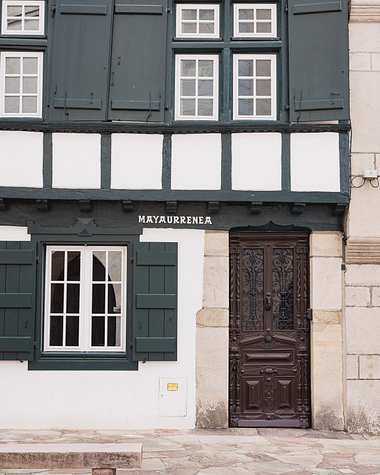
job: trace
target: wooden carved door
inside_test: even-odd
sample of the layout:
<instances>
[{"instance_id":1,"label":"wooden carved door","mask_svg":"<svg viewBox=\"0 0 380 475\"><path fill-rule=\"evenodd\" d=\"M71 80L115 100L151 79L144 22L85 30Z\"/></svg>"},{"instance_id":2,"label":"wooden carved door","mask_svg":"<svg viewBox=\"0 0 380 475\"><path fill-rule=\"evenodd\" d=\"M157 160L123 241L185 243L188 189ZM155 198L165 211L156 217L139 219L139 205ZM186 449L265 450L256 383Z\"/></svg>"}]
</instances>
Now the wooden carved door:
<instances>
[{"instance_id":1,"label":"wooden carved door","mask_svg":"<svg viewBox=\"0 0 380 475\"><path fill-rule=\"evenodd\" d=\"M309 321L307 317L308 301L308 234L246 233L231 233L230 240L230 426L237 427L308 427L310 423L309 345Z\"/></svg>"}]
</instances>

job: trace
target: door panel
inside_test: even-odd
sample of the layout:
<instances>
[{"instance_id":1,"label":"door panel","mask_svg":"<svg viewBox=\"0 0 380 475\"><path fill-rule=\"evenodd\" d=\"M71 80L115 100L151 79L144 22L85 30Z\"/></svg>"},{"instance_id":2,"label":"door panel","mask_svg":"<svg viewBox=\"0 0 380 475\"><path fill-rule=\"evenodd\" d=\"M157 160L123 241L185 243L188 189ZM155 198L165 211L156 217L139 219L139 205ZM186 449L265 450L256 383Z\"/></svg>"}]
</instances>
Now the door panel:
<instances>
[{"instance_id":1,"label":"door panel","mask_svg":"<svg viewBox=\"0 0 380 475\"><path fill-rule=\"evenodd\" d=\"M307 427L310 421L309 372L309 322L306 316L308 305L308 235L280 234L232 233L230 240L230 426L251 427Z\"/></svg>"}]
</instances>

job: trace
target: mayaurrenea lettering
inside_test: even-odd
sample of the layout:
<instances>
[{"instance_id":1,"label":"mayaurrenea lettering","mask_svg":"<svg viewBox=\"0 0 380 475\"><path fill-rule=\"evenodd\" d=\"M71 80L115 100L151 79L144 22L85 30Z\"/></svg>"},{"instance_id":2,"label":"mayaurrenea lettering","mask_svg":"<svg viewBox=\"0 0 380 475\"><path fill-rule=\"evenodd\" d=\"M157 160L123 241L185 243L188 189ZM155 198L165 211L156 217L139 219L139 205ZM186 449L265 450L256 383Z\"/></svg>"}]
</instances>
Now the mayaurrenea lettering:
<instances>
[{"instance_id":1,"label":"mayaurrenea lettering","mask_svg":"<svg viewBox=\"0 0 380 475\"><path fill-rule=\"evenodd\" d=\"M211 217L207 216L177 216L155 215L139 215L139 223L148 224L167 224L190 225L212 225Z\"/></svg>"}]
</instances>

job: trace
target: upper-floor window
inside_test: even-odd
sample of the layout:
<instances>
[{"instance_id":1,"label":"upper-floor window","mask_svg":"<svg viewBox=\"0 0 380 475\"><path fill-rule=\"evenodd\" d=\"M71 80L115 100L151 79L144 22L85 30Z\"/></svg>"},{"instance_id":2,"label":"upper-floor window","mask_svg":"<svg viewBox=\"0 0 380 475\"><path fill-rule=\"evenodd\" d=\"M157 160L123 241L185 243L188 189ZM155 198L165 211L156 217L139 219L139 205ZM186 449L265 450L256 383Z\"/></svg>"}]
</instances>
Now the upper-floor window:
<instances>
[{"instance_id":1,"label":"upper-floor window","mask_svg":"<svg viewBox=\"0 0 380 475\"><path fill-rule=\"evenodd\" d=\"M45 1L33 1L3 0L2 5L2 20L1 33L5 35L44 35L44 11Z\"/></svg>"},{"instance_id":2,"label":"upper-floor window","mask_svg":"<svg viewBox=\"0 0 380 475\"><path fill-rule=\"evenodd\" d=\"M43 52L6 52L1 52L0 63L0 117L42 117L42 88Z\"/></svg>"},{"instance_id":3,"label":"upper-floor window","mask_svg":"<svg viewBox=\"0 0 380 475\"><path fill-rule=\"evenodd\" d=\"M177 19L176 24L176 36L179 38L219 38L219 5L189 4L178 4L176 14Z\"/></svg>"},{"instance_id":4,"label":"upper-floor window","mask_svg":"<svg viewBox=\"0 0 380 475\"><path fill-rule=\"evenodd\" d=\"M258 38L277 37L277 6L274 4L234 4L234 37L249 38Z\"/></svg>"}]
</instances>

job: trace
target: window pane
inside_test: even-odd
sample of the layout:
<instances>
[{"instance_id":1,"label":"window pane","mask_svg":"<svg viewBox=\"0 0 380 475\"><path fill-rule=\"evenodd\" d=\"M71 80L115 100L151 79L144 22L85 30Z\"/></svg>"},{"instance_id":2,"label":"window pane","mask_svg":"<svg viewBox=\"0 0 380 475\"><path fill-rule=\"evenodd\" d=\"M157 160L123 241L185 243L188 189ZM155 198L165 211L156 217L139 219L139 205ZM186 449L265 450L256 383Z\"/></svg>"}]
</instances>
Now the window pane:
<instances>
[{"instance_id":1,"label":"window pane","mask_svg":"<svg viewBox=\"0 0 380 475\"><path fill-rule=\"evenodd\" d=\"M24 77L23 80L23 92L26 93L37 93L38 82L37 81L37 77Z\"/></svg>"},{"instance_id":2,"label":"window pane","mask_svg":"<svg viewBox=\"0 0 380 475\"><path fill-rule=\"evenodd\" d=\"M181 76L195 76L196 70L196 61L194 60L181 60Z\"/></svg>"},{"instance_id":3,"label":"window pane","mask_svg":"<svg viewBox=\"0 0 380 475\"><path fill-rule=\"evenodd\" d=\"M198 115L201 116L212 116L213 114L213 100L211 99L200 99L198 102Z\"/></svg>"},{"instance_id":4,"label":"window pane","mask_svg":"<svg viewBox=\"0 0 380 475\"><path fill-rule=\"evenodd\" d=\"M111 314L116 313L120 313L121 311L121 285L119 284L109 284L108 287L108 313Z\"/></svg>"},{"instance_id":5,"label":"window pane","mask_svg":"<svg viewBox=\"0 0 380 475\"><path fill-rule=\"evenodd\" d=\"M253 114L253 100L251 99L239 99L238 104L238 114L241 115L248 115L252 116Z\"/></svg>"},{"instance_id":6,"label":"window pane","mask_svg":"<svg viewBox=\"0 0 380 475\"><path fill-rule=\"evenodd\" d=\"M24 96L22 99L22 112L25 113L36 113L37 111L37 97L35 96Z\"/></svg>"},{"instance_id":7,"label":"window pane","mask_svg":"<svg viewBox=\"0 0 380 475\"><path fill-rule=\"evenodd\" d=\"M197 27L196 23L182 23L182 33L191 34L196 34L197 32Z\"/></svg>"},{"instance_id":8,"label":"window pane","mask_svg":"<svg viewBox=\"0 0 380 475\"><path fill-rule=\"evenodd\" d=\"M7 16L12 17L18 17L22 16L22 7L21 5L19 6L8 6L7 9Z\"/></svg>"},{"instance_id":9,"label":"window pane","mask_svg":"<svg viewBox=\"0 0 380 475\"><path fill-rule=\"evenodd\" d=\"M18 77L8 77L6 78L5 79L5 93L19 93L20 91L20 78Z\"/></svg>"},{"instance_id":10,"label":"window pane","mask_svg":"<svg viewBox=\"0 0 380 475\"><path fill-rule=\"evenodd\" d=\"M77 316L67 316L66 319L66 345L69 346L78 346L79 344L79 317Z\"/></svg>"},{"instance_id":11,"label":"window pane","mask_svg":"<svg viewBox=\"0 0 380 475\"><path fill-rule=\"evenodd\" d=\"M92 313L95 314L104 314L105 312L105 284L93 284L92 287Z\"/></svg>"},{"instance_id":12,"label":"window pane","mask_svg":"<svg viewBox=\"0 0 380 475\"><path fill-rule=\"evenodd\" d=\"M108 280L109 280L113 282L117 281L121 282L121 278L122 256L122 252L120 251L109 251L108 256Z\"/></svg>"},{"instance_id":13,"label":"window pane","mask_svg":"<svg viewBox=\"0 0 380 475\"><path fill-rule=\"evenodd\" d=\"M68 284L67 287L67 313L79 313L80 288L80 284Z\"/></svg>"},{"instance_id":14,"label":"window pane","mask_svg":"<svg viewBox=\"0 0 380 475\"><path fill-rule=\"evenodd\" d=\"M38 58L36 57L25 57L27 58L23 58L23 73L26 74L37 74L38 72Z\"/></svg>"},{"instance_id":15,"label":"window pane","mask_svg":"<svg viewBox=\"0 0 380 475\"><path fill-rule=\"evenodd\" d=\"M199 80L198 83L198 95L201 96L212 96L213 94L213 80Z\"/></svg>"},{"instance_id":16,"label":"window pane","mask_svg":"<svg viewBox=\"0 0 380 475\"><path fill-rule=\"evenodd\" d=\"M253 60L239 60L238 63L238 75L241 76L253 76Z\"/></svg>"},{"instance_id":17,"label":"window pane","mask_svg":"<svg viewBox=\"0 0 380 475\"><path fill-rule=\"evenodd\" d=\"M108 317L107 340L107 346L120 346L121 342L120 338L121 330L121 317L119 316L110 316L112 317Z\"/></svg>"},{"instance_id":18,"label":"window pane","mask_svg":"<svg viewBox=\"0 0 380 475\"><path fill-rule=\"evenodd\" d=\"M180 84L181 88L180 95L183 96L195 96L195 83L196 85L195 79L190 79L192 80L181 80Z\"/></svg>"},{"instance_id":19,"label":"window pane","mask_svg":"<svg viewBox=\"0 0 380 475\"><path fill-rule=\"evenodd\" d=\"M249 20L254 19L254 9L247 9L243 8L245 9L239 9L239 19L242 20Z\"/></svg>"},{"instance_id":20,"label":"window pane","mask_svg":"<svg viewBox=\"0 0 380 475\"><path fill-rule=\"evenodd\" d=\"M28 31L34 31L39 29L39 20L25 20L24 25L24 29Z\"/></svg>"},{"instance_id":21,"label":"window pane","mask_svg":"<svg viewBox=\"0 0 380 475\"><path fill-rule=\"evenodd\" d=\"M10 57L6 58L6 69L5 73L8 74L20 74L20 58L15 58Z\"/></svg>"},{"instance_id":22,"label":"window pane","mask_svg":"<svg viewBox=\"0 0 380 475\"><path fill-rule=\"evenodd\" d=\"M253 94L253 80L251 79L239 79L238 84L238 95L241 96L252 96Z\"/></svg>"},{"instance_id":23,"label":"window pane","mask_svg":"<svg viewBox=\"0 0 380 475\"><path fill-rule=\"evenodd\" d=\"M80 279L80 251L69 251L68 254L68 271L67 280L70 281L79 281Z\"/></svg>"},{"instance_id":24,"label":"window pane","mask_svg":"<svg viewBox=\"0 0 380 475\"><path fill-rule=\"evenodd\" d=\"M181 99L180 102L180 111L181 115L195 116L195 99Z\"/></svg>"},{"instance_id":25,"label":"window pane","mask_svg":"<svg viewBox=\"0 0 380 475\"><path fill-rule=\"evenodd\" d=\"M200 23L199 26L199 32L205 34L213 34L214 32L214 23Z\"/></svg>"},{"instance_id":26,"label":"window pane","mask_svg":"<svg viewBox=\"0 0 380 475\"><path fill-rule=\"evenodd\" d=\"M62 346L63 344L63 316L52 316L50 319L50 345L53 346Z\"/></svg>"},{"instance_id":27,"label":"window pane","mask_svg":"<svg viewBox=\"0 0 380 475\"><path fill-rule=\"evenodd\" d=\"M63 281L64 279L64 251L53 251L52 254L52 261L51 280L54 281Z\"/></svg>"},{"instance_id":28,"label":"window pane","mask_svg":"<svg viewBox=\"0 0 380 475\"><path fill-rule=\"evenodd\" d=\"M197 11L194 9L183 9L182 12L182 20L196 20L197 18Z\"/></svg>"},{"instance_id":29,"label":"window pane","mask_svg":"<svg viewBox=\"0 0 380 475\"><path fill-rule=\"evenodd\" d=\"M256 16L257 20L270 20L271 18L271 10L269 9L257 9L256 12Z\"/></svg>"},{"instance_id":30,"label":"window pane","mask_svg":"<svg viewBox=\"0 0 380 475\"><path fill-rule=\"evenodd\" d=\"M18 113L19 111L19 106L20 100L19 102L19 97L5 97L5 112L8 113Z\"/></svg>"},{"instance_id":31,"label":"window pane","mask_svg":"<svg viewBox=\"0 0 380 475\"><path fill-rule=\"evenodd\" d=\"M199 60L198 65L198 75L201 77L213 77L213 75L214 65L212 60Z\"/></svg>"},{"instance_id":32,"label":"window pane","mask_svg":"<svg viewBox=\"0 0 380 475\"><path fill-rule=\"evenodd\" d=\"M104 251L97 251L93 252L93 281L105 281L106 279L106 272L105 268L106 264L106 252Z\"/></svg>"},{"instance_id":33,"label":"window pane","mask_svg":"<svg viewBox=\"0 0 380 475\"><path fill-rule=\"evenodd\" d=\"M257 22L256 29L257 27L257 33L271 33L272 30L271 23L267 22L265 23Z\"/></svg>"},{"instance_id":34,"label":"window pane","mask_svg":"<svg viewBox=\"0 0 380 475\"><path fill-rule=\"evenodd\" d=\"M268 80L257 80L256 83L256 95L259 96L270 96L271 94L271 81L270 79Z\"/></svg>"},{"instance_id":35,"label":"window pane","mask_svg":"<svg viewBox=\"0 0 380 475\"><path fill-rule=\"evenodd\" d=\"M37 5L33 5L27 6L26 4L25 9L25 16L28 17L38 17L39 15L39 6Z\"/></svg>"},{"instance_id":36,"label":"window pane","mask_svg":"<svg viewBox=\"0 0 380 475\"><path fill-rule=\"evenodd\" d=\"M202 20L214 20L214 10L212 10L200 9L199 14L199 19Z\"/></svg>"},{"instance_id":37,"label":"window pane","mask_svg":"<svg viewBox=\"0 0 380 475\"><path fill-rule=\"evenodd\" d=\"M7 26L8 30L17 31L23 30L22 29L22 22L21 20L13 19L9 19L7 22Z\"/></svg>"},{"instance_id":38,"label":"window pane","mask_svg":"<svg viewBox=\"0 0 380 475\"><path fill-rule=\"evenodd\" d=\"M64 288L64 284L51 284L51 313L63 313L63 308Z\"/></svg>"},{"instance_id":39,"label":"window pane","mask_svg":"<svg viewBox=\"0 0 380 475\"><path fill-rule=\"evenodd\" d=\"M105 334L105 317L92 317L92 327L91 342L91 346L104 346Z\"/></svg>"},{"instance_id":40,"label":"window pane","mask_svg":"<svg viewBox=\"0 0 380 475\"><path fill-rule=\"evenodd\" d=\"M256 114L259 115L271 115L271 99L258 99L256 102Z\"/></svg>"},{"instance_id":41,"label":"window pane","mask_svg":"<svg viewBox=\"0 0 380 475\"><path fill-rule=\"evenodd\" d=\"M239 25L239 33L243 33L241 34L248 33L254 33L254 24L253 22L247 23L240 22Z\"/></svg>"},{"instance_id":42,"label":"window pane","mask_svg":"<svg viewBox=\"0 0 380 475\"><path fill-rule=\"evenodd\" d=\"M271 76L271 61L269 60L257 60L256 63L256 75L259 76Z\"/></svg>"}]
</instances>

